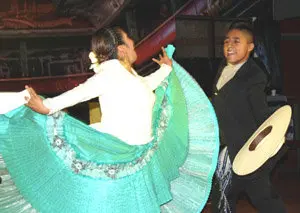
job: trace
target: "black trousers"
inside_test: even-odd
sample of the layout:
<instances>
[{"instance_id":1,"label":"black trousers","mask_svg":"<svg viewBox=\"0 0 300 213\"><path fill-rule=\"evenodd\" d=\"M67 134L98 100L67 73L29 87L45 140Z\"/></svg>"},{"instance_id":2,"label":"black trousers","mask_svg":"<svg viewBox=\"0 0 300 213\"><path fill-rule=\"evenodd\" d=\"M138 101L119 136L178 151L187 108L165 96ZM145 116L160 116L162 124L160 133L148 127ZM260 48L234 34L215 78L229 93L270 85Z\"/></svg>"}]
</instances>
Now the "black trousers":
<instances>
[{"instance_id":1,"label":"black trousers","mask_svg":"<svg viewBox=\"0 0 300 213\"><path fill-rule=\"evenodd\" d=\"M238 197L241 193L241 192L245 192L248 196L251 202L256 209L260 213L284 213L286 212L284 204L280 197L277 193L272 185L268 174L262 174L257 177L253 179L246 178L238 176L233 173L233 175L230 190L226 194L230 209L231 213L236 213L236 204ZM223 213L224 211L222 205L220 210L218 207L219 195L219 191L218 184L214 183L212 191L212 213Z\"/></svg>"}]
</instances>

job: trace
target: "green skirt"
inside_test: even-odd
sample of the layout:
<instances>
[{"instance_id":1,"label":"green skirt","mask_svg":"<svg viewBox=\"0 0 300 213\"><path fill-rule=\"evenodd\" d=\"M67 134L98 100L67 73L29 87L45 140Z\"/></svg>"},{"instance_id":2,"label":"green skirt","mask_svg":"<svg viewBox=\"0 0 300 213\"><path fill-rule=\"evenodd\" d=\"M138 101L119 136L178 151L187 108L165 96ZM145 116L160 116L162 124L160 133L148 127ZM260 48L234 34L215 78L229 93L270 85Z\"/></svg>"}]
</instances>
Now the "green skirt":
<instances>
[{"instance_id":1,"label":"green skirt","mask_svg":"<svg viewBox=\"0 0 300 213\"><path fill-rule=\"evenodd\" d=\"M153 213L157 212L188 213L202 212L210 192L213 175L216 167L219 148L219 140L217 120L211 104L203 91L195 81L180 65L173 61L173 71L156 91L156 101L153 113L153 124L154 140L145 145L137 146L129 145L110 135L99 132L63 112L59 112L50 116L39 114L24 106L4 115L0 115L0 176L2 180L0 187L0 213L11 213L18 212L73 213L122 213L126 212L135 213Z\"/></svg>"}]
</instances>

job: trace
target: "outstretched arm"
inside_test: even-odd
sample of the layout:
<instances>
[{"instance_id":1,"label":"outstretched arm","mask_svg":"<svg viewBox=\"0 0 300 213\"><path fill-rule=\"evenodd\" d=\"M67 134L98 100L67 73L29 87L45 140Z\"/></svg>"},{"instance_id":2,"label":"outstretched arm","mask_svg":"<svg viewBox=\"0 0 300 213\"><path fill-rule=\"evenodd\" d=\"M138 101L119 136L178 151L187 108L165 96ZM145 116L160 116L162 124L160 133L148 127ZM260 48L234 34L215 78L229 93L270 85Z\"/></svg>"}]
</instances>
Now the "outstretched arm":
<instances>
[{"instance_id":1,"label":"outstretched arm","mask_svg":"<svg viewBox=\"0 0 300 213\"><path fill-rule=\"evenodd\" d=\"M53 98L48 98L44 100L38 95L36 93L33 88L26 86L26 88L30 94L30 99L29 97L27 106L31 108L35 111L42 114L51 114L56 112L60 110L74 105L78 103L86 101L96 97L100 96L102 90L101 86L102 84L100 76L95 75L82 84L60 95Z\"/></svg>"}]
</instances>

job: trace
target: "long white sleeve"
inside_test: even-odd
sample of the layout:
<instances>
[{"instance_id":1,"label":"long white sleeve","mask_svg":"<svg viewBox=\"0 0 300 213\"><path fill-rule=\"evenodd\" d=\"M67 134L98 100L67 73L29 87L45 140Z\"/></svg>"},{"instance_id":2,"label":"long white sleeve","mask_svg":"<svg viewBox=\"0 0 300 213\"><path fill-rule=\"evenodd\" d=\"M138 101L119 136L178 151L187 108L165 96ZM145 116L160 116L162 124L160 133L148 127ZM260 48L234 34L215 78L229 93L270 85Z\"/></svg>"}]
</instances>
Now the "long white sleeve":
<instances>
[{"instance_id":1,"label":"long white sleeve","mask_svg":"<svg viewBox=\"0 0 300 213\"><path fill-rule=\"evenodd\" d=\"M25 99L25 97L30 97L30 95L27 90L24 90L20 92L0 92L0 98L1 102L0 107L0 114L4 114L21 106L27 103L27 102Z\"/></svg>"},{"instance_id":2,"label":"long white sleeve","mask_svg":"<svg viewBox=\"0 0 300 213\"><path fill-rule=\"evenodd\" d=\"M95 74L95 75L82 84L60 95L53 98L48 98L43 101L44 105L49 109L50 109L50 113L48 114L52 114L58 111L76 104L82 102L92 99L101 95L104 91L103 91L105 87L101 74Z\"/></svg>"},{"instance_id":3,"label":"long white sleeve","mask_svg":"<svg viewBox=\"0 0 300 213\"><path fill-rule=\"evenodd\" d=\"M165 78L169 75L172 70L172 67L168 65L164 64L162 64L160 68L156 71L153 73L149 75L144 77L143 79L146 84L153 90L155 90Z\"/></svg>"}]
</instances>

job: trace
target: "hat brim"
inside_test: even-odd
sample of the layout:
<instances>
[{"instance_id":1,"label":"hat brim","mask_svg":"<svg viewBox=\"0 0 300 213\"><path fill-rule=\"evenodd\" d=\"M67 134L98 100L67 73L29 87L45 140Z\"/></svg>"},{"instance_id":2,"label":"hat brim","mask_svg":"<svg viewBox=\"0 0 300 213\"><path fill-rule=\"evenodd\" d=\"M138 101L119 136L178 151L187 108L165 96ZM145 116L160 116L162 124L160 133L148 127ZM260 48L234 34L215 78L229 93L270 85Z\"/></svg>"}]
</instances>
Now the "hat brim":
<instances>
[{"instance_id":1,"label":"hat brim","mask_svg":"<svg viewBox=\"0 0 300 213\"><path fill-rule=\"evenodd\" d=\"M274 112L254 133L240 150L233 161L232 168L235 173L241 176L247 175L255 171L263 165L266 161L277 153L280 149L285 141L285 134L287 130L288 126L290 122L292 111L290 106L285 105Z\"/></svg>"}]
</instances>

